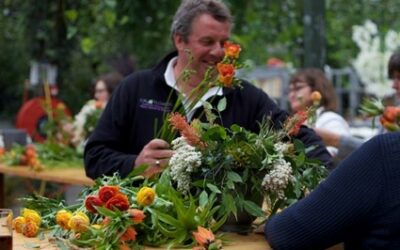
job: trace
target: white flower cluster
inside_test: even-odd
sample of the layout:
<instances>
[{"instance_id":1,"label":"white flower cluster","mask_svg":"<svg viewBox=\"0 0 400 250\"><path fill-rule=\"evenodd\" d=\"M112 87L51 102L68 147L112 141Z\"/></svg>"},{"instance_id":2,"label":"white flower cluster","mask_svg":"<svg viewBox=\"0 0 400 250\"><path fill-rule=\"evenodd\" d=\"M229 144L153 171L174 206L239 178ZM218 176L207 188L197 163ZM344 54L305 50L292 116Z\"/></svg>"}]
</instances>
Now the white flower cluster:
<instances>
[{"instance_id":1,"label":"white flower cluster","mask_svg":"<svg viewBox=\"0 0 400 250\"><path fill-rule=\"evenodd\" d=\"M171 178L177 182L177 190L186 194L187 194L190 189L191 180L190 176L196 167L199 167L201 164L201 153L196 150L196 148L188 144L184 138L185 137L178 137L172 141L172 146L174 153L169 162L171 173Z\"/></svg>"},{"instance_id":2,"label":"white flower cluster","mask_svg":"<svg viewBox=\"0 0 400 250\"><path fill-rule=\"evenodd\" d=\"M286 153L287 153L289 149L289 144L287 143L279 142L275 144L274 143L274 148L277 153L279 158L283 158L285 152Z\"/></svg>"},{"instance_id":3,"label":"white flower cluster","mask_svg":"<svg viewBox=\"0 0 400 250\"><path fill-rule=\"evenodd\" d=\"M87 131L85 131L84 127L86 123L87 119L87 117L95 112L97 108L96 107L96 101L94 100L89 100L82 108L79 113L75 115L73 124L74 130L74 132L72 140L73 144L77 146L81 145L87 138ZM94 129L93 127L92 130Z\"/></svg>"},{"instance_id":4,"label":"white flower cluster","mask_svg":"<svg viewBox=\"0 0 400 250\"><path fill-rule=\"evenodd\" d=\"M279 198L283 198L285 197L284 192L288 184L294 180L294 178L292 175L292 171L291 164L283 159L284 158L279 158L273 162L273 169L267 174L265 176L262 182L262 185L266 191L273 192L277 194Z\"/></svg>"},{"instance_id":5,"label":"white flower cluster","mask_svg":"<svg viewBox=\"0 0 400 250\"><path fill-rule=\"evenodd\" d=\"M3 138L3 137L0 133L0 148L4 148L5 146Z\"/></svg>"},{"instance_id":6,"label":"white flower cluster","mask_svg":"<svg viewBox=\"0 0 400 250\"><path fill-rule=\"evenodd\" d=\"M400 33L390 30L385 34L384 39L381 39L377 25L368 19L362 26L353 26L353 32L352 39L359 46L360 51L356 58L352 63L363 83L365 84L367 93L375 95L380 98L393 93L390 83L387 76L387 67L388 61L391 55L400 45Z\"/></svg>"}]
</instances>

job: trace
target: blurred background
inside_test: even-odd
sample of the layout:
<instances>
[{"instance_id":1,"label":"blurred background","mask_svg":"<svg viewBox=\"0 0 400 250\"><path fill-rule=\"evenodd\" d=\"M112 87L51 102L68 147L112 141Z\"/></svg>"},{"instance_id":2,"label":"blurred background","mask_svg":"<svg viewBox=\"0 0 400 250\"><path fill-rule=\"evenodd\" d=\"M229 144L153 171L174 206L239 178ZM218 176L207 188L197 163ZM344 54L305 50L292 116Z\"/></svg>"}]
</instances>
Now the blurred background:
<instances>
[{"instance_id":1,"label":"blurred background","mask_svg":"<svg viewBox=\"0 0 400 250\"><path fill-rule=\"evenodd\" d=\"M43 0L39 1L25 0L1 0L0 8L0 128L14 126L18 112L27 100L43 94L41 83L48 82L54 96L63 101L74 115L86 101L91 98L94 78L104 72L115 70L125 75L135 70L152 66L166 53L172 49L169 33L170 23L180 0L136 1L110 0ZM352 1L338 0L315 1L311 0L232 0L227 2L236 20L232 39L243 46L242 58L250 65L244 74L272 95L283 108L287 108L287 82L290 74L298 68L311 66L324 69L335 84L340 104L339 112L351 122L357 118L357 105L364 94L376 94L386 96L391 94L390 85L387 80L386 68L387 58L400 44L398 32L400 25L395 0L356 0Z\"/></svg>"}]
</instances>

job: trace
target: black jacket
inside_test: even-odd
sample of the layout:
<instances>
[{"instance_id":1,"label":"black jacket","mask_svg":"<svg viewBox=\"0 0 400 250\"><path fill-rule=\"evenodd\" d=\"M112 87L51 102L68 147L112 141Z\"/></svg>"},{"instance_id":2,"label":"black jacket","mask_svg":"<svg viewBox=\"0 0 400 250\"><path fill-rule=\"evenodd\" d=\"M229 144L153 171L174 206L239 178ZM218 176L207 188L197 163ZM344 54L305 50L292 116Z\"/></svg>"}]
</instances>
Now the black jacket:
<instances>
[{"instance_id":1,"label":"black jacket","mask_svg":"<svg viewBox=\"0 0 400 250\"><path fill-rule=\"evenodd\" d=\"M177 54L173 53L167 56L156 66L152 69L137 72L125 78L114 92L104 111L94 131L86 144L84 156L86 174L93 179L105 175L112 175L117 170L122 177L127 176L133 168L136 157L147 143L154 138L162 123L164 110L170 111L175 103L178 96L165 82L164 75L169 60ZM287 113L279 109L277 105L261 90L244 81L242 81L243 88L229 89L224 89L223 93L227 100L227 108L221 113L222 123L226 128L235 123L254 132L258 132L258 123L266 116L270 116L275 127L280 128L283 122L287 117ZM330 166L331 158L319 137L310 129L303 127L297 137L307 146L316 145L317 147L307 155L312 158L318 158L326 165ZM213 101L214 106L223 97L217 96ZM202 111L200 107L193 116L197 118ZM168 103L169 93L173 93Z\"/></svg>"}]
</instances>

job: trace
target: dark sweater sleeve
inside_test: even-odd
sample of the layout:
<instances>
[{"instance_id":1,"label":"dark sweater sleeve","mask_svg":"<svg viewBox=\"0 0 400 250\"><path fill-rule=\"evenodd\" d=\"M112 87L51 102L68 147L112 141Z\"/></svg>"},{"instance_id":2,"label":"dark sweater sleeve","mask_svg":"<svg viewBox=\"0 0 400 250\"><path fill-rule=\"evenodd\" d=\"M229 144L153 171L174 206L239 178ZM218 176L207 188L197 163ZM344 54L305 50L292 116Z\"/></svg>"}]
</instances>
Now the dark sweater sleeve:
<instances>
[{"instance_id":1,"label":"dark sweater sleeve","mask_svg":"<svg viewBox=\"0 0 400 250\"><path fill-rule=\"evenodd\" d=\"M370 140L346 159L307 197L272 217L267 222L265 228L265 235L267 240L273 249L322 249L335 244L343 240L345 235L353 235L363 227L369 220L369 216L378 202L378 197L381 195L383 183L382 163L385 156L381 148L380 138Z\"/></svg>"},{"instance_id":2,"label":"dark sweater sleeve","mask_svg":"<svg viewBox=\"0 0 400 250\"><path fill-rule=\"evenodd\" d=\"M130 92L126 83L122 82L113 93L113 94L102 115L93 133L89 138L85 147L84 158L85 168L87 176L93 179L100 177L103 175L113 175L113 173L118 172L123 177L127 176L132 171L136 157L137 156L127 151L129 148L127 135L129 120L131 116L127 115L133 112L132 110L128 94Z\"/></svg>"}]
</instances>

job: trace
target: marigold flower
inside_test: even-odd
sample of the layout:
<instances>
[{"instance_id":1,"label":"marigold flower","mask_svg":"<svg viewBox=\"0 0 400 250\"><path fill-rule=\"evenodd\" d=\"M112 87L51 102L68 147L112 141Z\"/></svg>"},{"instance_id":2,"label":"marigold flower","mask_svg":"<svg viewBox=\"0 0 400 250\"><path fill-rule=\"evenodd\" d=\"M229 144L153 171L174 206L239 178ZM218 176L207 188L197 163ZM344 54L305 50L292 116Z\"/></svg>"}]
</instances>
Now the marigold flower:
<instances>
[{"instance_id":1,"label":"marigold flower","mask_svg":"<svg viewBox=\"0 0 400 250\"><path fill-rule=\"evenodd\" d=\"M145 213L141 210L137 209L129 209L128 212L134 223L139 223L143 222L146 217Z\"/></svg>"},{"instance_id":2,"label":"marigold flower","mask_svg":"<svg viewBox=\"0 0 400 250\"><path fill-rule=\"evenodd\" d=\"M22 233L23 232L23 228L26 223L26 219L24 217L20 216L16 217L13 221L13 226L14 230L18 233Z\"/></svg>"},{"instance_id":3,"label":"marigold flower","mask_svg":"<svg viewBox=\"0 0 400 250\"><path fill-rule=\"evenodd\" d=\"M115 208L119 209L120 211L124 211L128 209L129 207L129 201L127 196L121 193L118 193L115 195L110 199L109 199L105 205L106 208L112 210Z\"/></svg>"},{"instance_id":4,"label":"marigold flower","mask_svg":"<svg viewBox=\"0 0 400 250\"><path fill-rule=\"evenodd\" d=\"M97 213L95 206L99 206L99 207L103 206L103 203L101 199L96 196L90 195L91 196L87 196L85 200L85 206L88 211L92 213Z\"/></svg>"},{"instance_id":5,"label":"marigold flower","mask_svg":"<svg viewBox=\"0 0 400 250\"><path fill-rule=\"evenodd\" d=\"M26 219L26 222L32 222L36 224L38 226L40 226L41 222L41 218L38 212L37 211L25 208L24 208L22 212L22 216Z\"/></svg>"},{"instance_id":6,"label":"marigold flower","mask_svg":"<svg viewBox=\"0 0 400 250\"><path fill-rule=\"evenodd\" d=\"M132 241L136 240L136 236L137 234L136 230L132 227L128 227L124 233L120 238L121 241Z\"/></svg>"},{"instance_id":7,"label":"marigold flower","mask_svg":"<svg viewBox=\"0 0 400 250\"><path fill-rule=\"evenodd\" d=\"M235 75L235 69L233 65L232 64L228 64L218 63L217 65L217 69L219 73L219 81L223 83L224 85L224 87L231 87L234 75Z\"/></svg>"},{"instance_id":8,"label":"marigold flower","mask_svg":"<svg viewBox=\"0 0 400 250\"><path fill-rule=\"evenodd\" d=\"M106 202L111 198L118 193L119 193L119 187L117 186L102 186L99 191L98 196L102 202L103 200L104 204Z\"/></svg>"},{"instance_id":9,"label":"marigold flower","mask_svg":"<svg viewBox=\"0 0 400 250\"><path fill-rule=\"evenodd\" d=\"M29 237L36 237L37 234L39 230L39 226L34 222L32 221L27 221L24 225L23 227L23 231L22 232L24 236Z\"/></svg>"},{"instance_id":10,"label":"marigold flower","mask_svg":"<svg viewBox=\"0 0 400 250\"><path fill-rule=\"evenodd\" d=\"M81 212L77 212L71 217L68 223L68 225L70 228L76 232L84 232L88 229L89 225L90 224L89 219L85 213Z\"/></svg>"},{"instance_id":11,"label":"marigold flower","mask_svg":"<svg viewBox=\"0 0 400 250\"><path fill-rule=\"evenodd\" d=\"M311 99L313 103L313 105L319 105L322 98L322 96L320 92L318 91L313 91L311 94Z\"/></svg>"},{"instance_id":12,"label":"marigold flower","mask_svg":"<svg viewBox=\"0 0 400 250\"><path fill-rule=\"evenodd\" d=\"M224 52L226 56L234 58L239 58L239 56L241 49L240 45L233 43L229 41L226 41L224 44Z\"/></svg>"},{"instance_id":13,"label":"marigold flower","mask_svg":"<svg viewBox=\"0 0 400 250\"><path fill-rule=\"evenodd\" d=\"M193 236L200 246L206 247L210 244L215 241L215 237L213 233L209 230L203 227L199 226L198 225L197 232L193 232Z\"/></svg>"},{"instance_id":14,"label":"marigold flower","mask_svg":"<svg viewBox=\"0 0 400 250\"><path fill-rule=\"evenodd\" d=\"M72 213L71 212L64 209L60 210L59 210L56 215L56 223L62 228L66 230L70 230L71 228L69 226L69 220L71 219L72 215Z\"/></svg>"},{"instance_id":15,"label":"marigold flower","mask_svg":"<svg viewBox=\"0 0 400 250\"><path fill-rule=\"evenodd\" d=\"M152 188L148 187L142 187L137 194L136 201L137 201L139 205L146 206L151 205L153 202L155 198L155 192Z\"/></svg>"}]
</instances>

